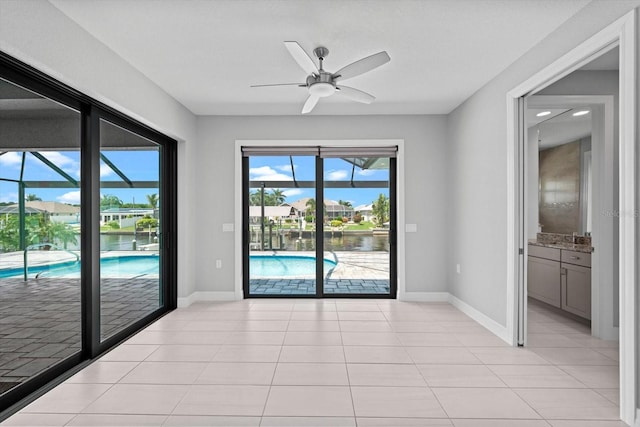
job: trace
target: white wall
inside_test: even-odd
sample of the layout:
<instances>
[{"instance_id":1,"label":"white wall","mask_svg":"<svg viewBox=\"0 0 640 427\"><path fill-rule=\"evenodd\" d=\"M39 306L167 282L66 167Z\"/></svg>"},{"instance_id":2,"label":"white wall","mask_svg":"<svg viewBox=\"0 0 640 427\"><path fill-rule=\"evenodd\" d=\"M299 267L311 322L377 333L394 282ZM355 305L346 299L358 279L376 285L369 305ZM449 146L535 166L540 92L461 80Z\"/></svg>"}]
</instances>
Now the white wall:
<instances>
[{"instance_id":1,"label":"white wall","mask_svg":"<svg viewBox=\"0 0 640 427\"><path fill-rule=\"evenodd\" d=\"M234 285L234 259L234 233L222 233L222 224L235 222L233 177L241 171L234 170L235 140L405 139L405 169L397 172L406 174L405 208L406 222L418 224L418 232L406 234L406 280L408 292L439 292L447 290L445 269L447 236L446 230L447 216L445 201L449 186L445 179L446 118L442 116L282 116L260 117L217 117L199 117L197 128L197 149L189 159L197 194L190 221L194 238L191 243L193 249L195 290L203 292L233 292ZM211 267L213 259L222 259L223 268L219 270Z\"/></svg>"},{"instance_id":2,"label":"white wall","mask_svg":"<svg viewBox=\"0 0 640 427\"><path fill-rule=\"evenodd\" d=\"M0 50L113 108L126 114L149 126L178 140L178 180L180 188L178 197L180 230L179 251L179 296L191 294L191 276L189 234L191 230L182 228L191 213L183 207L189 206L191 186L188 172L189 168L185 161L190 148L184 141L193 141L195 132L195 116L155 84L61 12L46 0L1 0L0 5Z\"/></svg>"},{"instance_id":3,"label":"white wall","mask_svg":"<svg viewBox=\"0 0 640 427\"><path fill-rule=\"evenodd\" d=\"M595 1L589 4L557 30L528 52L452 112L448 118L448 138L449 184L452 189L449 200L451 243L448 264L450 290L453 295L501 324L506 326L507 286L513 286L506 283L507 259L507 216L506 101L506 93L627 12L640 5L640 0L611 2ZM456 262L461 264L461 274L454 274Z\"/></svg>"}]
</instances>

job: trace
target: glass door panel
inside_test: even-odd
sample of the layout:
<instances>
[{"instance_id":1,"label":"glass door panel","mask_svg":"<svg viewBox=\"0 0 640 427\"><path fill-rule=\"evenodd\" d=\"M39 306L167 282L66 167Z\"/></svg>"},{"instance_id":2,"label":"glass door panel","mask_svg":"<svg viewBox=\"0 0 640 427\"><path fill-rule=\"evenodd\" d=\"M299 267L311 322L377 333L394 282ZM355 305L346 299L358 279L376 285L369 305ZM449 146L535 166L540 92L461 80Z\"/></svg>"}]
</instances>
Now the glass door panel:
<instances>
[{"instance_id":1,"label":"glass door panel","mask_svg":"<svg viewBox=\"0 0 640 427\"><path fill-rule=\"evenodd\" d=\"M372 157L370 158L324 158L324 256L325 260L323 289L325 295L347 294L360 295L366 294L391 295L391 255L390 236L391 231L390 157Z\"/></svg>"},{"instance_id":2,"label":"glass door panel","mask_svg":"<svg viewBox=\"0 0 640 427\"><path fill-rule=\"evenodd\" d=\"M248 209L248 216L245 220L246 245L245 270L245 289L248 284L248 296L271 296L316 295L316 263L315 172L315 156L266 156L262 155L245 157L245 176L248 175L245 191L245 203Z\"/></svg>"},{"instance_id":3,"label":"glass door panel","mask_svg":"<svg viewBox=\"0 0 640 427\"><path fill-rule=\"evenodd\" d=\"M0 79L0 156L0 400L23 384L79 355L81 348L81 331L80 246L82 229L80 225L80 151L81 117L79 112L4 80Z\"/></svg>"},{"instance_id":4,"label":"glass door panel","mask_svg":"<svg viewBox=\"0 0 640 427\"><path fill-rule=\"evenodd\" d=\"M149 140L101 119L100 126L101 143L100 166L101 184L100 207L100 321L102 341L163 306L161 272L160 229L161 206L159 181L160 171L160 146Z\"/></svg>"}]
</instances>

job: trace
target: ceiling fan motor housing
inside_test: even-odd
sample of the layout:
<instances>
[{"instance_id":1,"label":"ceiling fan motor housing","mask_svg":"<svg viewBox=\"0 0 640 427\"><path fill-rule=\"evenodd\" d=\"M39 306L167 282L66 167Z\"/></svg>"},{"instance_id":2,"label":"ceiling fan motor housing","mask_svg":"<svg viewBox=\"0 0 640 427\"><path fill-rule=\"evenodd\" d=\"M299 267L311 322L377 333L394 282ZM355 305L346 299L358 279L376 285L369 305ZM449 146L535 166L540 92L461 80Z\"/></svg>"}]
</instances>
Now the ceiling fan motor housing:
<instances>
[{"instance_id":1,"label":"ceiling fan motor housing","mask_svg":"<svg viewBox=\"0 0 640 427\"><path fill-rule=\"evenodd\" d=\"M309 75L306 81L309 93L314 96L321 97L327 97L331 95L335 92L336 88L335 82L333 80L333 75L322 70L316 75Z\"/></svg>"}]
</instances>

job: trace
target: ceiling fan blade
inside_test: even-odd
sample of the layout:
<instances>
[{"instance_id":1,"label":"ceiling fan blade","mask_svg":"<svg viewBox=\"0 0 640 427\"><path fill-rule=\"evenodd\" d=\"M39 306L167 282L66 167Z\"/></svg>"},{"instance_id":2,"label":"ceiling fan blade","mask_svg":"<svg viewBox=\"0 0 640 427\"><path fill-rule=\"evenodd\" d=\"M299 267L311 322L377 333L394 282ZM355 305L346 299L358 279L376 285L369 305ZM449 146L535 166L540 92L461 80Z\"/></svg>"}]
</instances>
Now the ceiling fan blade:
<instances>
[{"instance_id":1,"label":"ceiling fan blade","mask_svg":"<svg viewBox=\"0 0 640 427\"><path fill-rule=\"evenodd\" d=\"M346 66L334 73L334 78L342 80L348 79L367 72L376 68L390 61L390 58L386 51L382 51L354 62Z\"/></svg>"},{"instance_id":2,"label":"ceiling fan blade","mask_svg":"<svg viewBox=\"0 0 640 427\"><path fill-rule=\"evenodd\" d=\"M374 96L360 90L345 86L336 87L336 93L357 102L368 104L372 103L375 99Z\"/></svg>"},{"instance_id":3,"label":"ceiling fan blade","mask_svg":"<svg viewBox=\"0 0 640 427\"><path fill-rule=\"evenodd\" d=\"M318 70L317 67L311 58L302 48L297 42L293 41L284 41L285 45L291 55L301 68L308 74L318 74Z\"/></svg>"},{"instance_id":4,"label":"ceiling fan blade","mask_svg":"<svg viewBox=\"0 0 640 427\"><path fill-rule=\"evenodd\" d=\"M304 105L302 110L302 114L306 114L312 111L319 99L319 97L311 95L310 95L306 101Z\"/></svg>"},{"instance_id":5,"label":"ceiling fan blade","mask_svg":"<svg viewBox=\"0 0 640 427\"><path fill-rule=\"evenodd\" d=\"M252 85L249 87L263 87L282 86L293 86L293 85L302 87L306 87L306 84L304 83L284 83L280 84L268 84Z\"/></svg>"}]
</instances>

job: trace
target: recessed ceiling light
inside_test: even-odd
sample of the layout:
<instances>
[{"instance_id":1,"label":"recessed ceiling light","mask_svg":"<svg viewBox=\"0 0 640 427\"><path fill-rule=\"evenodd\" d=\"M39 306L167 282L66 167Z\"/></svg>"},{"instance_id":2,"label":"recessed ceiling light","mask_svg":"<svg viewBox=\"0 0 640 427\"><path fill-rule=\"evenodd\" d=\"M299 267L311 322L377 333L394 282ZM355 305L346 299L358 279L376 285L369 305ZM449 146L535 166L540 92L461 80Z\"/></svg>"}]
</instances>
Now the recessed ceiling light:
<instances>
[{"instance_id":1,"label":"recessed ceiling light","mask_svg":"<svg viewBox=\"0 0 640 427\"><path fill-rule=\"evenodd\" d=\"M541 112L535 115L538 117L543 117L551 114L551 112L549 111L545 111Z\"/></svg>"},{"instance_id":2,"label":"recessed ceiling light","mask_svg":"<svg viewBox=\"0 0 640 427\"><path fill-rule=\"evenodd\" d=\"M591 111L587 110L583 110L573 113L573 115L574 117L581 116L588 114Z\"/></svg>"}]
</instances>

